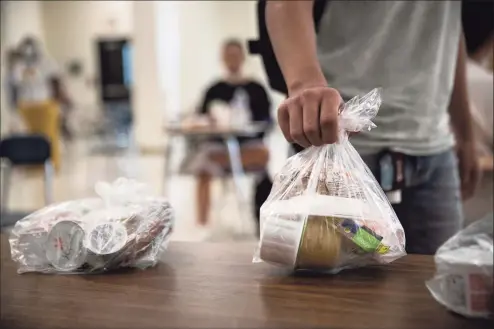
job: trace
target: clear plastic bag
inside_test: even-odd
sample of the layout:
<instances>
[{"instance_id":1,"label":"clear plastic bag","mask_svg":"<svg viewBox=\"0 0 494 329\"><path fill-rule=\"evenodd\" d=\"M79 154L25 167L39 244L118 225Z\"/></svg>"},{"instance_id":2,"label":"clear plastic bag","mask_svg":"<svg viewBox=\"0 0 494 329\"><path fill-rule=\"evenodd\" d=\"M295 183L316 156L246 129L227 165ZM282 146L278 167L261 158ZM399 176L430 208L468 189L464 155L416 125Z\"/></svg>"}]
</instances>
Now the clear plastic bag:
<instances>
[{"instance_id":1,"label":"clear plastic bag","mask_svg":"<svg viewBox=\"0 0 494 329\"><path fill-rule=\"evenodd\" d=\"M145 268L156 264L160 250L164 250L169 240L174 224L174 212L167 200L149 193L144 185L132 180L121 178L110 184L101 182L95 185L95 189L100 198L83 199L54 204L37 211L18 221L15 225L10 236L11 257L18 265L18 272L69 273L98 273L122 267L130 267Z\"/></svg>"},{"instance_id":2,"label":"clear plastic bag","mask_svg":"<svg viewBox=\"0 0 494 329\"><path fill-rule=\"evenodd\" d=\"M493 289L493 215L491 214L485 218L473 223L452 237L439 248L435 255L436 271L435 277L426 282L426 286L437 301L452 311L470 317L487 317L492 314L494 306Z\"/></svg>"},{"instance_id":3,"label":"clear plastic bag","mask_svg":"<svg viewBox=\"0 0 494 329\"><path fill-rule=\"evenodd\" d=\"M405 255L405 236L402 227L387 198L372 174L348 139L348 131L355 132L375 127L371 120L376 115L381 102L379 89L375 89L363 97L355 97L341 107L339 116L340 134L338 143L317 147L311 147L289 158L284 166L276 176L270 195L261 208L261 233L260 242L253 262L263 261L296 269L323 270L334 274L343 269L390 262Z\"/></svg>"}]
</instances>

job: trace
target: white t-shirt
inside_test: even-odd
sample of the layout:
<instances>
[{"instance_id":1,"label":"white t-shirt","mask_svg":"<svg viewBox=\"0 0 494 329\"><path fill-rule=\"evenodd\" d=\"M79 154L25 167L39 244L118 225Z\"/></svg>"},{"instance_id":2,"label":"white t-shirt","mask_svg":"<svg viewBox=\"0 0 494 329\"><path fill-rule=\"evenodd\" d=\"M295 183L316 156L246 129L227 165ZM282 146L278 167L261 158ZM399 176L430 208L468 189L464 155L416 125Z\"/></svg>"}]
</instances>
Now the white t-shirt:
<instances>
[{"instance_id":1,"label":"white t-shirt","mask_svg":"<svg viewBox=\"0 0 494 329\"><path fill-rule=\"evenodd\" d=\"M20 103L27 102L31 103L34 102L41 102L51 100L53 96L50 79L58 75L59 71L55 62L48 58L44 57L33 63L28 63L24 61L20 62L14 67L13 76L13 81L17 88L18 92L18 100Z\"/></svg>"}]
</instances>

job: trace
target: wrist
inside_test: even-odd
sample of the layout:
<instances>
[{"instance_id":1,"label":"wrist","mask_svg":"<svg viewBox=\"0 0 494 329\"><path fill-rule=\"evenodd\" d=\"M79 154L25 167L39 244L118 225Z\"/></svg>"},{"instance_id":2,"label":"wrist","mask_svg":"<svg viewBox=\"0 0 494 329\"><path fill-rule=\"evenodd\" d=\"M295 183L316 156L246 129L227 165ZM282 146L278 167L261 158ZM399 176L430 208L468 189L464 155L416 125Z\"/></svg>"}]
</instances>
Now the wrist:
<instances>
[{"instance_id":1,"label":"wrist","mask_svg":"<svg viewBox=\"0 0 494 329\"><path fill-rule=\"evenodd\" d=\"M320 69L314 68L310 68L312 69L307 69L302 72L295 74L296 78L288 81L287 85L289 96L292 96L298 94L304 90L317 87L327 87L328 84L325 78Z\"/></svg>"}]
</instances>

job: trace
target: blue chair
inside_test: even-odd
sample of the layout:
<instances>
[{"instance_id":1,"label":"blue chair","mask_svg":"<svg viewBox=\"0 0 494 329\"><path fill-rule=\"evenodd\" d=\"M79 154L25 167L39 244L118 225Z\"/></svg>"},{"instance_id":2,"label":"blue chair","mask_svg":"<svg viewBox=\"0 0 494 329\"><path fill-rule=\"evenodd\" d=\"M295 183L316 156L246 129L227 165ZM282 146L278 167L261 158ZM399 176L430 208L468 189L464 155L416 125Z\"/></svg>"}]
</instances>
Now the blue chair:
<instances>
[{"instance_id":1,"label":"blue chair","mask_svg":"<svg viewBox=\"0 0 494 329\"><path fill-rule=\"evenodd\" d=\"M36 165L40 165L44 166L44 192L45 204L52 203L52 193L53 167L51 161L51 149L49 141L43 135L18 135L8 137L0 141L0 156L4 173L2 181L3 186L1 202L2 214L2 226L7 225L12 225L15 220L11 219L9 213L6 211L11 181L11 172L13 167L17 166Z\"/></svg>"}]
</instances>

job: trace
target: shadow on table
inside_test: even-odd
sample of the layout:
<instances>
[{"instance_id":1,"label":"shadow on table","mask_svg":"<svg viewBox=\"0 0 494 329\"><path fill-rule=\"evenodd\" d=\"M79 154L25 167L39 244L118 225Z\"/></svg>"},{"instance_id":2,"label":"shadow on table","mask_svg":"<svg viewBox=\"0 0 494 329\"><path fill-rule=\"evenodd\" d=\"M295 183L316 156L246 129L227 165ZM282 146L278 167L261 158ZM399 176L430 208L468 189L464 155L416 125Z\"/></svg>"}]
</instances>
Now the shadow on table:
<instances>
[{"instance_id":1,"label":"shadow on table","mask_svg":"<svg viewBox=\"0 0 494 329\"><path fill-rule=\"evenodd\" d=\"M103 272L85 273L84 272L84 276L88 278L102 276L130 276L134 277L135 276L139 277L144 276L154 276L156 275L167 278L171 278L175 277L175 272L174 268L165 263L159 262L154 266L142 269L138 268L130 267L122 267Z\"/></svg>"}]
</instances>

